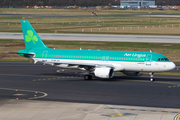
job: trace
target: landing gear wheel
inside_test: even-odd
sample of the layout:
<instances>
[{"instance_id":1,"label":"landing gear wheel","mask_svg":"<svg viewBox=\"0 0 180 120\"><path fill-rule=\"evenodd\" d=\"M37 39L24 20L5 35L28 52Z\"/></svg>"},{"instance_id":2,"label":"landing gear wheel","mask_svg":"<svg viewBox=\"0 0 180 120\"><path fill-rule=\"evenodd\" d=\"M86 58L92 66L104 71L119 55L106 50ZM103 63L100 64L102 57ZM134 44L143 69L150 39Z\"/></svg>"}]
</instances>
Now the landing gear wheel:
<instances>
[{"instance_id":1,"label":"landing gear wheel","mask_svg":"<svg viewBox=\"0 0 180 120\"><path fill-rule=\"evenodd\" d=\"M92 76L90 75L85 75L84 78L86 80L91 80L92 78Z\"/></svg>"},{"instance_id":2,"label":"landing gear wheel","mask_svg":"<svg viewBox=\"0 0 180 120\"><path fill-rule=\"evenodd\" d=\"M153 74L153 72L148 73L150 74L150 81L153 82L155 80Z\"/></svg>"},{"instance_id":3,"label":"landing gear wheel","mask_svg":"<svg viewBox=\"0 0 180 120\"><path fill-rule=\"evenodd\" d=\"M154 78L150 78L150 80L152 83L155 79Z\"/></svg>"}]
</instances>

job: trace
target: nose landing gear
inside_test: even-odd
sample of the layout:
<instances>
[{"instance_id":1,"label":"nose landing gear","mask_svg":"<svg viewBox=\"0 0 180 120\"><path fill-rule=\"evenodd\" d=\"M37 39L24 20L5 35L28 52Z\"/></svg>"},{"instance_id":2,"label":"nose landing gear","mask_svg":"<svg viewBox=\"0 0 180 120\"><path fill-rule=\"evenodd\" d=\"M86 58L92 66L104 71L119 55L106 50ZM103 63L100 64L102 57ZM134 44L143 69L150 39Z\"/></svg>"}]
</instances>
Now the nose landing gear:
<instances>
[{"instance_id":1,"label":"nose landing gear","mask_svg":"<svg viewBox=\"0 0 180 120\"><path fill-rule=\"evenodd\" d=\"M153 82L155 80L153 74L153 72L151 72L149 73L150 77L150 81Z\"/></svg>"}]
</instances>

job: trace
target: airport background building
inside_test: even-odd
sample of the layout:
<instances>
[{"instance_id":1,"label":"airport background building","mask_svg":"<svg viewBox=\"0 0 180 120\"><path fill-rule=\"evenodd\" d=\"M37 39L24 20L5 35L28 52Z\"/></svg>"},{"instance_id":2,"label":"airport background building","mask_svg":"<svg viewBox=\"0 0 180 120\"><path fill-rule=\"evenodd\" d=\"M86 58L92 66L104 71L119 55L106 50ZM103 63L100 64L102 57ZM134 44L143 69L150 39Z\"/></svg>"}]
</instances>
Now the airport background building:
<instances>
[{"instance_id":1,"label":"airport background building","mask_svg":"<svg viewBox=\"0 0 180 120\"><path fill-rule=\"evenodd\" d=\"M155 6L155 0L120 0L120 6L127 6L134 7L132 6L136 7L134 6L139 7L144 7Z\"/></svg>"}]
</instances>

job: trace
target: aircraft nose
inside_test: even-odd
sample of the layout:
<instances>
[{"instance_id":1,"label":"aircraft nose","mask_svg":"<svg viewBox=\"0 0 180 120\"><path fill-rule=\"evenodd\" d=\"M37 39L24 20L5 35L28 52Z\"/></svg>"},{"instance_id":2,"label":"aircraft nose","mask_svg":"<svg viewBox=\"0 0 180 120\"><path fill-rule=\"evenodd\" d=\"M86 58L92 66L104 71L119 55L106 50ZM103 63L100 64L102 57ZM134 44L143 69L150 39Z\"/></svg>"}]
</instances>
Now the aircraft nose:
<instances>
[{"instance_id":1,"label":"aircraft nose","mask_svg":"<svg viewBox=\"0 0 180 120\"><path fill-rule=\"evenodd\" d=\"M169 65L169 69L172 70L176 68L176 66L172 61Z\"/></svg>"}]
</instances>

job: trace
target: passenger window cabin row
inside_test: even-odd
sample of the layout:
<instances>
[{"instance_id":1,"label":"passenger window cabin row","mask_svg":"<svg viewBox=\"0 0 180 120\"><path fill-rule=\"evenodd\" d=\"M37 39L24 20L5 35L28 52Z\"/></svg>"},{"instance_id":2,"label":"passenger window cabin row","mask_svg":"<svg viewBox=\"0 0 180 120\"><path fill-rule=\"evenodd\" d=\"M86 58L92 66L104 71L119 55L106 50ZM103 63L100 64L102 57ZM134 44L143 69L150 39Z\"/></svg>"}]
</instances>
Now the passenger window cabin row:
<instances>
[{"instance_id":1,"label":"passenger window cabin row","mask_svg":"<svg viewBox=\"0 0 180 120\"><path fill-rule=\"evenodd\" d=\"M99 57L85 56L61 56L57 55L53 55L50 57L63 58L84 58L97 59L110 60L133 60L142 61L143 60L144 62L144 58L125 58L121 57L123 58L115 57L106 57L108 56L104 57Z\"/></svg>"}]
</instances>

